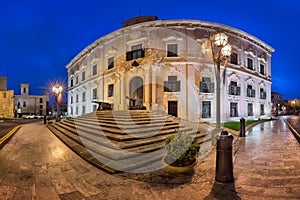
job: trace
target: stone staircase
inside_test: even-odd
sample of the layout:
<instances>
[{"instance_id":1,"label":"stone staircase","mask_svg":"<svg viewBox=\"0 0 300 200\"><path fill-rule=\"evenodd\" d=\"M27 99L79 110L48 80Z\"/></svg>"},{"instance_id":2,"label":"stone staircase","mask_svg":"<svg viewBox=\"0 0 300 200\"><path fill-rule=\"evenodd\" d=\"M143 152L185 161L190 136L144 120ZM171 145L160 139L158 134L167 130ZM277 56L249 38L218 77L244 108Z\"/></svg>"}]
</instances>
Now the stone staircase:
<instances>
[{"instance_id":1,"label":"stone staircase","mask_svg":"<svg viewBox=\"0 0 300 200\"><path fill-rule=\"evenodd\" d=\"M187 123L180 122L180 119L171 117L161 113L149 111L134 110L130 111L98 111L69 120L62 120L61 122L49 124L48 127L55 135L75 152L90 163L110 173L115 173L119 171L140 173L156 168L158 169L162 167L162 159L165 154L164 145L165 138L175 133L179 130L193 134L199 144L207 143L211 140L207 136L207 132L198 127L195 129Z\"/></svg>"}]
</instances>

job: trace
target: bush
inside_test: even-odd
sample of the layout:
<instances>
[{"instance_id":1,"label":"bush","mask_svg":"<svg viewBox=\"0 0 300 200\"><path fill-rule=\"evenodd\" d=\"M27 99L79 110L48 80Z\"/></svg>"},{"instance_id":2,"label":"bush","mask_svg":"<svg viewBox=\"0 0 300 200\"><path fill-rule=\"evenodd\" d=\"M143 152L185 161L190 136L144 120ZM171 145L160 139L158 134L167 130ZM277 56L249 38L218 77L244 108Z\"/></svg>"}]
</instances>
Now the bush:
<instances>
[{"instance_id":1,"label":"bush","mask_svg":"<svg viewBox=\"0 0 300 200\"><path fill-rule=\"evenodd\" d=\"M48 116L47 115L46 120L48 120L48 121L53 119L52 116Z\"/></svg>"},{"instance_id":2,"label":"bush","mask_svg":"<svg viewBox=\"0 0 300 200\"><path fill-rule=\"evenodd\" d=\"M165 159L165 162L173 166L179 166L177 167L187 166L192 164L195 163L197 157L200 150L200 145L196 142L195 138L190 135L190 134L179 131L177 133L166 138L165 143L167 151L167 155Z\"/></svg>"}]
</instances>

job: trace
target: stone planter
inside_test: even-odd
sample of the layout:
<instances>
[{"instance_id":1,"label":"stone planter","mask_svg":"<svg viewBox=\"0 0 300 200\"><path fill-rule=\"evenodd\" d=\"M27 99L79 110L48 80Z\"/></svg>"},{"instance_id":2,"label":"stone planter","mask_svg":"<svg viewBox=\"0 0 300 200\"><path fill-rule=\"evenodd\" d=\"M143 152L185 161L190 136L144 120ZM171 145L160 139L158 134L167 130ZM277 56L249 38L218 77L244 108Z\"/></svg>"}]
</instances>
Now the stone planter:
<instances>
[{"instance_id":1,"label":"stone planter","mask_svg":"<svg viewBox=\"0 0 300 200\"><path fill-rule=\"evenodd\" d=\"M170 165L165 162L165 158L164 156L163 161L166 166L165 165L165 170L166 170L172 173L186 173L193 170L196 165L197 165L198 161L198 159L196 159L196 161L192 164L187 166L177 167L179 166L174 166Z\"/></svg>"}]
</instances>

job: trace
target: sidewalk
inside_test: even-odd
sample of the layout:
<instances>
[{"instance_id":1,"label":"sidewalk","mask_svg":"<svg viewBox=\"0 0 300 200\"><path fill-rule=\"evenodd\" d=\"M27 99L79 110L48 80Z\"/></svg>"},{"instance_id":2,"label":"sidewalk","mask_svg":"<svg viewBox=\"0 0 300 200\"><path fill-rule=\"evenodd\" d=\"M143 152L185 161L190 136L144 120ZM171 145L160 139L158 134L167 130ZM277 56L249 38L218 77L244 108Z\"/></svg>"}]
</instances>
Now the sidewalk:
<instances>
[{"instance_id":1,"label":"sidewalk","mask_svg":"<svg viewBox=\"0 0 300 200\"><path fill-rule=\"evenodd\" d=\"M24 125L0 152L0 199L121 199L154 199L158 200L181 199L273 199L300 199L300 145L282 120L274 120L257 125L248 131L246 138L240 138L240 145L234 168L235 184L218 184L214 182L215 170L215 148L197 164L194 174L178 175L173 175L166 173L162 170L147 174L122 174L110 175L92 166L80 158L55 137L44 125L36 123Z\"/></svg>"}]
</instances>

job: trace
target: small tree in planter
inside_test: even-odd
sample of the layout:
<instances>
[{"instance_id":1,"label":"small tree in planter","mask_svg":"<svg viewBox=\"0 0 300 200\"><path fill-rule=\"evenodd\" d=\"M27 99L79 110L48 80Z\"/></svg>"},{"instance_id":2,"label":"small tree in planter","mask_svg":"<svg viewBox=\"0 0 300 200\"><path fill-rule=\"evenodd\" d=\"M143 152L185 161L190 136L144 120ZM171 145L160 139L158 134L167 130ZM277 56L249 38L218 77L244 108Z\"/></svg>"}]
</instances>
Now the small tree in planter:
<instances>
[{"instance_id":1,"label":"small tree in planter","mask_svg":"<svg viewBox=\"0 0 300 200\"><path fill-rule=\"evenodd\" d=\"M172 135L166 138L165 142L167 153L164 162L170 165L171 166L178 167L182 167L191 166L195 165L200 149L200 145L196 142L195 138L189 134L178 130L177 134Z\"/></svg>"}]
</instances>

